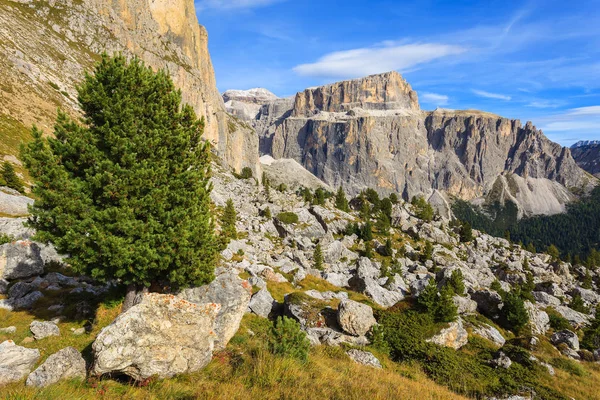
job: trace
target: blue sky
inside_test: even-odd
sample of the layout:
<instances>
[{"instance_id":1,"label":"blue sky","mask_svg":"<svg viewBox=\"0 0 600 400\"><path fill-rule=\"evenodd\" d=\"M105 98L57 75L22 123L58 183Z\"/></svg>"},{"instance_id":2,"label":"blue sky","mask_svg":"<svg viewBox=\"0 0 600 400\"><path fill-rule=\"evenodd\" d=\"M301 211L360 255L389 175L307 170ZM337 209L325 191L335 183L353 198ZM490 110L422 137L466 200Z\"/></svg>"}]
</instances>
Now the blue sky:
<instances>
[{"instance_id":1,"label":"blue sky","mask_svg":"<svg viewBox=\"0 0 600 400\"><path fill-rule=\"evenodd\" d=\"M289 96L307 87L394 70L400 71L418 93L422 108L480 109L507 117L533 121L550 138L566 146L583 139L600 139L600 0L465 1L457 0L386 1L238 0L196 0L199 21L208 29L210 50L216 73L219 90L265 87L280 96Z\"/></svg>"}]
</instances>

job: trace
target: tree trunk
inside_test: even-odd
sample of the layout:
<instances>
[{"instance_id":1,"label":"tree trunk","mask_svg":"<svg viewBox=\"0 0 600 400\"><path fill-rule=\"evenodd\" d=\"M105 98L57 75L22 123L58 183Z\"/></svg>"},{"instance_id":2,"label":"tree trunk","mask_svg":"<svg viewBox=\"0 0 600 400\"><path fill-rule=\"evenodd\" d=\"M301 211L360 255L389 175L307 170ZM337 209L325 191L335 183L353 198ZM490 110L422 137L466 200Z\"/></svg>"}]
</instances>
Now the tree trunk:
<instances>
[{"instance_id":1,"label":"tree trunk","mask_svg":"<svg viewBox=\"0 0 600 400\"><path fill-rule=\"evenodd\" d=\"M148 287L141 287L140 285L132 284L127 285L127 291L122 307L121 313L125 312L132 307L140 303L145 293L148 293Z\"/></svg>"}]
</instances>

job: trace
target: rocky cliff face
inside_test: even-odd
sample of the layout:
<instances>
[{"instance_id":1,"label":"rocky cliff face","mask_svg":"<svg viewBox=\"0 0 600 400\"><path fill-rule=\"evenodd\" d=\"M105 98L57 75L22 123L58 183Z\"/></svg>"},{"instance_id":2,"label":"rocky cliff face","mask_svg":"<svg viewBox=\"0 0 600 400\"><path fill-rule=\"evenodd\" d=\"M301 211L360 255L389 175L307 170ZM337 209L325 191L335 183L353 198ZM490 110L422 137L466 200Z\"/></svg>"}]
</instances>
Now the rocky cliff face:
<instances>
[{"instance_id":1,"label":"rocky cliff face","mask_svg":"<svg viewBox=\"0 0 600 400\"><path fill-rule=\"evenodd\" d=\"M260 168L258 162L258 139L250 129L230 118L227 114L217 88L209 53L207 32L197 21L193 0L91 0L83 2L76 0L0 0L0 58L3 64L0 76L0 125L7 131L21 132L35 122L50 133L57 106L77 114L75 85L90 68L102 52L122 52L128 56L136 55L154 68L168 70L177 86L182 90L184 101L193 106L198 114L206 118L205 136L216 148L225 161L238 170L247 165L254 169ZM0 150L10 154L11 148Z\"/></svg>"},{"instance_id":2,"label":"rocky cliff face","mask_svg":"<svg viewBox=\"0 0 600 400\"><path fill-rule=\"evenodd\" d=\"M521 214L550 214L562 212L566 203L574 199L573 191L589 187L594 181L574 163L570 150L550 141L530 123L525 124L485 112L444 110L427 112L420 109L416 93L398 73L393 72L306 90L297 94L293 103L277 100L265 104L252 123L261 137L261 152L271 154L276 158L293 158L314 174L332 186L342 185L353 194L367 187L377 187L382 193L399 192L406 198L421 194L429 197L438 191L463 199L490 202L512 200L519 206Z\"/></svg>"},{"instance_id":3,"label":"rocky cliff face","mask_svg":"<svg viewBox=\"0 0 600 400\"><path fill-rule=\"evenodd\" d=\"M579 166L588 172L600 178L600 141L581 141L571 147L571 151L574 158Z\"/></svg>"}]
</instances>

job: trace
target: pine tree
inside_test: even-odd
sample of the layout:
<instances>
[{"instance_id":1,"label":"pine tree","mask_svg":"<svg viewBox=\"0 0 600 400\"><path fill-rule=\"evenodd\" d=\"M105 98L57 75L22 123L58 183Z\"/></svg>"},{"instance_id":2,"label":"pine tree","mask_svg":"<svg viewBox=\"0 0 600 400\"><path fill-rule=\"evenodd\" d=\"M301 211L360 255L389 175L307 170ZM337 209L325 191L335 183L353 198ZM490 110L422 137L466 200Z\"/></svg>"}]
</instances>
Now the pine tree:
<instances>
[{"instance_id":1,"label":"pine tree","mask_svg":"<svg viewBox=\"0 0 600 400\"><path fill-rule=\"evenodd\" d=\"M22 147L22 157L35 183L33 190L36 200L32 208L31 226L37 229L37 240L53 243L61 254L69 254L67 262L76 271L101 281L117 279L128 286L123 311L134 304L138 292L159 281L173 285L204 284L213 280L217 251L213 219L210 212L210 144L202 141L204 122L197 119L192 107L181 103L182 97L165 71L154 72L137 58L128 63L124 56L109 57L104 54L92 73L88 74L78 89L79 104L84 116L82 124L59 111L53 138L44 138L40 130L33 128L33 141Z\"/></svg>"},{"instance_id":2,"label":"pine tree","mask_svg":"<svg viewBox=\"0 0 600 400\"><path fill-rule=\"evenodd\" d=\"M342 186L339 186L335 199L335 207L340 210L345 212L349 212L350 211L348 201Z\"/></svg>"},{"instance_id":3,"label":"pine tree","mask_svg":"<svg viewBox=\"0 0 600 400\"><path fill-rule=\"evenodd\" d=\"M397 204L399 203L399 199L397 194L395 193L391 193L389 197L389 199L392 203L393 204Z\"/></svg>"},{"instance_id":4,"label":"pine tree","mask_svg":"<svg viewBox=\"0 0 600 400\"><path fill-rule=\"evenodd\" d=\"M315 190L313 204L316 205L324 205L325 203L325 192L322 188L318 188Z\"/></svg>"},{"instance_id":5,"label":"pine tree","mask_svg":"<svg viewBox=\"0 0 600 400\"><path fill-rule=\"evenodd\" d=\"M439 298L435 306L434 316L436 321L441 322L451 322L456 319L458 314L457 310L457 306L454 304L453 299L454 292L452 288L448 285L444 285L439 293Z\"/></svg>"},{"instance_id":6,"label":"pine tree","mask_svg":"<svg viewBox=\"0 0 600 400\"><path fill-rule=\"evenodd\" d=\"M393 255L393 251L392 242L390 238L387 238L387 239L383 248L382 255L387 257L391 257Z\"/></svg>"},{"instance_id":7,"label":"pine tree","mask_svg":"<svg viewBox=\"0 0 600 400\"><path fill-rule=\"evenodd\" d=\"M473 239L472 225L468 222L465 222L461 224L460 233L460 241L463 242L467 243L472 241Z\"/></svg>"},{"instance_id":8,"label":"pine tree","mask_svg":"<svg viewBox=\"0 0 600 400\"><path fill-rule=\"evenodd\" d=\"M264 217L269 220L272 218L272 213L269 207L267 207L264 212Z\"/></svg>"},{"instance_id":9,"label":"pine tree","mask_svg":"<svg viewBox=\"0 0 600 400\"><path fill-rule=\"evenodd\" d=\"M371 241L367 241L366 243L365 241L365 251L364 256L367 258L371 259L373 256L373 244Z\"/></svg>"},{"instance_id":10,"label":"pine tree","mask_svg":"<svg viewBox=\"0 0 600 400\"><path fill-rule=\"evenodd\" d=\"M238 238L237 237L236 223L237 219L237 213L232 199L228 199L224 210L221 219L221 232L222 236L226 239L225 244L229 242L229 240Z\"/></svg>"},{"instance_id":11,"label":"pine tree","mask_svg":"<svg viewBox=\"0 0 600 400\"><path fill-rule=\"evenodd\" d=\"M4 181L4 185L21 193L25 192L24 191L24 187L21 179L17 176L13 166L7 161L5 161L2 166L1 176L3 181Z\"/></svg>"},{"instance_id":12,"label":"pine tree","mask_svg":"<svg viewBox=\"0 0 600 400\"><path fill-rule=\"evenodd\" d=\"M372 223L368 220L364 225L362 229L362 239L365 241L369 241L373 240L373 231L372 233L373 228Z\"/></svg>"},{"instance_id":13,"label":"pine tree","mask_svg":"<svg viewBox=\"0 0 600 400\"><path fill-rule=\"evenodd\" d=\"M463 296L465 292L464 277L462 271L456 268L452 273L448 282L449 287L453 290L454 294L461 296Z\"/></svg>"},{"instance_id":14,"label":"pine tree","mask_svg":"<svg viewBox=\"0 0 600 400\"><path fill-rule=\"evenodd\" d=\"M431 242L427 241L426 240L425 245L423 251L421 255L421 261L424 262L432 259L433 255L433 246Z\"/></svg>"},{"instance_id":15,"label":"pine tree","mask_svg":"<svg viewBox=\"0 0 600 400\"><path fill-rule=\"evenodd\" d=\"M313 258L313 267L318 270L323 270L323 258L322 249L320 244L317 244L314 251Z\"/></svg>"},{"instance_id":16,"label":"pine tree","mask_svg":"<svg viewBox=\"0 0 600 400\"><path fill-rule=\"evenodd\" d=\"M552 244L547 249L547 254L551 256L553 260L554 261L558 261L560 258L560 252L556 246Z\"/></svg>"},{"instance_id":17,"label":"pine tree","mask_svg":"<svg viewBox=\"0 0 600 400\"><path fill-rule=\"evenodd\" d=\"M428 313L434 313L436 305L438 301L438 290L437 285L435 279L430 279L427 286L423 289L417 298L417 307L422 311Z\"/></svg>"}]
</instances>

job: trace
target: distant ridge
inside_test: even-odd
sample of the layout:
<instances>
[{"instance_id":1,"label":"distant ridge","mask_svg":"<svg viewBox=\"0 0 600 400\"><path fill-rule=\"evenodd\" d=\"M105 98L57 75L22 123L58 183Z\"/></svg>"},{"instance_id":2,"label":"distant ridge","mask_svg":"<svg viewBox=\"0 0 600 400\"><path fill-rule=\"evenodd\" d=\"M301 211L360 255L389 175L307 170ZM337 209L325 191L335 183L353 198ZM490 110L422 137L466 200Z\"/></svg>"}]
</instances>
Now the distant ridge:
<instances>
[{"instance_id":1,"label":"distant ridge","mask_svg":"<svg viewBox=\"0 0 600 400\"><path fill-rule=\"evenodd\" d=\"M591 146L596 146L600 145L600 140L583 140L585 141L580 141L572 145L571 148L577 148Z\"/></svg>"}]
</instances>

